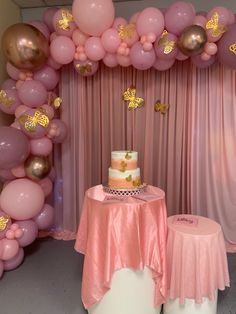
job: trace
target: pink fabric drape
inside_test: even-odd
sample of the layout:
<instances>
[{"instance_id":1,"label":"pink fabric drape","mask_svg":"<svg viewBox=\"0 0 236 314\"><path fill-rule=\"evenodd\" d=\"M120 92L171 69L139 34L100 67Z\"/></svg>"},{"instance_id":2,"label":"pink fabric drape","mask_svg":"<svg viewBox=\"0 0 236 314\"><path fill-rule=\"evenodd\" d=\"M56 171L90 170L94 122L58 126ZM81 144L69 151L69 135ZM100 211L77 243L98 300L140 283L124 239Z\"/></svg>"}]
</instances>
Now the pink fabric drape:
<instances>
[{"instance_id":1,"label":"pink fabric drape","mask_svg":"<svg viewBox=\"0 0 236 314\"><path fill-rule=\"evenodd\" d=\"M226 240L231 243L231 249L236 243L236 169L234 165L236 146L234 142L236 130L235 97L235 72L218 65L202 70L197 68L189 62L179 62L168 71L160 72L153 69L146 71L138 71L130 67L111 69L101 65L100 69L94 76L87 78L80 77L70 65L62 69L61 94L63 101L61 117L69 127L70 137L62 144L62 162L60 166L59 153L56 159L56 168L60 168L63 197L60 192L61 185L55 191L55 196L61 195L63 202L58 205L56 226L51 235L56 236L58 231L68 231L70 238L77 230L85 189L107 181L111 150L120 149L132 149L138 151L143 181L163 189L166 193L168 214L187 213L199 214L216 220L221 224ZM122 99L122 93L132 85L136 87L137 95L145 99L145 106L134 111L128 111L127 104ZM170 105L168 113L164 114L154 111L154 105L158 99L162 102Z\"/></svg>"}]
</instances>

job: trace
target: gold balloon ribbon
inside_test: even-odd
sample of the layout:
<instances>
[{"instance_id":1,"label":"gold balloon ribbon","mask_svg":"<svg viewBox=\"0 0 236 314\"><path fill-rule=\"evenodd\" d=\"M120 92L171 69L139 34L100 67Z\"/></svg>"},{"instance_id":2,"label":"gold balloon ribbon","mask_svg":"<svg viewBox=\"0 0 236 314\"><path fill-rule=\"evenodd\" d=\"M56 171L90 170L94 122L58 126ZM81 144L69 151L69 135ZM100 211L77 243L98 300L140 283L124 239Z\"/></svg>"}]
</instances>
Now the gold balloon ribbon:
<instances>
[{"instance_id":1,"label":"gold balloon ribbon","mask_svg":"<svg viewBox=\"0 0 236 314\"><path fill-rule=\"evenodd\" d=\"M73 22L73 17L71 13L69 12L71 11L66 10L62 10L61 16L62 14L62 19L58 21L57 26L62 29L66 31L69 31L70 29L70 23Z\"/></svg>"},{"instance_id":2,"label":"gold balloon ribbon","mask_svg":"<svg viewBox=\"0 0 236 314\"><path fill-rule=\"evenodd\" d=\"M172 52L174 49L176 45L176 42L174 41L169 40L168 37L168 32L165 30L164 30L159 41L158 40L158 45L160 46L164 46L164 54L168 54Z\"/></svg>"},{"instance_id":3,"label":"gold balloon ribbon","mask_svg":"<svg viewBox=\"0 0 236 314\"><path fill-rule=\"evenodd\" d=\"M89 62L85 64L76 64L76 68L81 75L83 75L88 74L92 72L92 64Z\"/></svg>"},{"instance_id":4,"label":"gold balloon ribbon","mask_svg":"<svg viewBox=\"0 0 236 314\"><path fill-rule=\"evenodd\" d=\"M123 100L128 101L128 108L129 110L133 110L143 106L144 104L144 99L140 97L136 97L136 88L135 88L131 86L123 93Z\"/></svg>"},{"instance_id":5,"label":"gold balloon ribbon","mask_svg":"<svg viewBox=\"0 0 236 314\"><path fill-rule=\"evenodd\" d=\"M5 107L10 108L12 106L13 102L12 98L8 97L7 98L7 93L3 90L1 90L0 93L0 101Z\"/></svg>"},{"instance_id":6,"label":"gold balloon ribbon","mask_svg":"<svg viewBox=\"0 0 236 314\"><path fill-rule=\"evenodd\" d=\"M210 34L214 37L217 37L223 34L227 29L224 25L220 25L219 22L219 15L216 11L212 16L210 20L206 23L206 29L212 29L212 33Z\"/></svg>"},{"instance_id":7,"label":"gold balloon ribbon","mask_svg":"<svg viewBox=\"0 0 236 314\"><path fill-rule=\"evenodd\" d=\"M127 39L131 39L133 37L135 30L135 24L133 23L131 23L127 25L118 25L118 28L117 28L120 39L124 40Z\"/></svg>"},{"instance_id":8,"label":"gold balloon ribbon","mask_svg":"<svg viewBox=\"0 0 236 314\"><path fill-rule=\"evenodd\" d=\"M155 112L159 112L163 114L167 113L168 109L169 109L169 105L167 104L162 104L159 99L155 104L154 107Z\"/></svg>"},{"instance_id":9,"label":"gold balloon ribbon","mask_svg":"<svg viewBox=\"0 0 236 314\"><path fill-rule=\"evenodd\" d=\"M4 216L0 216L0 231L4 231L6 229L7 225L8 221L9 223L10 217L11 216L6 215Z\"/></svg>"},{"instance_id":10,"label":"gold balloon ribbon","mask_svg":"<svg viewBox=\"0 0 236 314\"><path fill-rule=\"evenodd\" d=\"M229 46L229 51L235 54L236 56L236 43L233 44Z\"/></svg>"},{"instance_id":11,"label":"gold balloon ribbon","mask_svg":"<svg viewBox=\"0 0 236 314\"><path fill-rule=\"evenodd\" d=\"M48 127L49 123L49 119L45 113L41 108L34 113L34 116L31 116L27 114L23 114L18 120L20 124L22 124L27 131L32 133L36 131L37 124L38 125L40 125L45 128Z\"/></svg>"},{"instance_id":12,"label":"gold balloon ribbon","mask_svg":"<svg viewBox=\"0 0 236 314\"><path fill-rule=\"evenodd\" d=\"M62 98L58 97L54 99L53 103L53 107L56 109L57 109L61 106L62 102Z\"/></svg>"}]
</instances>

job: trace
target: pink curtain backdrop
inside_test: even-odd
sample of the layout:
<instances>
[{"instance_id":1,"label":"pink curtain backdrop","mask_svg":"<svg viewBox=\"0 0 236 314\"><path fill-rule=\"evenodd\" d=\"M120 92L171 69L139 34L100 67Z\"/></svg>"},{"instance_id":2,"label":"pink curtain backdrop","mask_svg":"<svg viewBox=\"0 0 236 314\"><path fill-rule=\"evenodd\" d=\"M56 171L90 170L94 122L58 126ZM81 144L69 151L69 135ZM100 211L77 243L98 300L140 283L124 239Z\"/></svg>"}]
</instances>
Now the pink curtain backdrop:
<instances>
[{"instance_id":1,"label":"pink curtain backdrop","mask_svg":"<svg viewBox=\"0 0 236 314\"><path fill-rule=\"evenodd\" d=\"M92 186L107 182L108 170L110 163L110 154L112 150L136 150L139 154L139 164L144 182L162 188L166 193L168 215L180 213L192 213L212 218L221 224L230 250L236 249L236 171L235 163L236 149L236 96L235 89L236 73L217 64L207 69L198 69L188 61L176 63L169 71L159 72L155 70L139 71L132 68L118 68L111 69L104 66L92 77L84 78L78 75L71 66L63 67L60 90L63 101L61 116L69 128L69 138L55 151L55 165L57 172L55 195L57 214L54 229L50 232L53 237L68 239L74 238L77 230L85 190ZM127 102L122 101L122 93L132 85L136 87L137 95L145 99L145 106L129 112ZM171 106L166 114L154 111L154 104L158 100Z\"/></svg>"}]
</instances>

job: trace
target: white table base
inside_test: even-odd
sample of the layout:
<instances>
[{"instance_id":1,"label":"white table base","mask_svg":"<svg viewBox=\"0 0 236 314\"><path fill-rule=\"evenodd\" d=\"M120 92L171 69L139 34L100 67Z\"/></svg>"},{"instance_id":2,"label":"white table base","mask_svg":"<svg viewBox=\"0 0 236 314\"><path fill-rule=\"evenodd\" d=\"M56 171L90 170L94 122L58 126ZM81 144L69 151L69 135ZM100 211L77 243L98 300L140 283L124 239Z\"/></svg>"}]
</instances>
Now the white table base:
<instances>
[{"instance_id":1,"label":"white table base","mask_svg":"<svg viewBox=\"0 0 236 314\"><path fill-rule=\"evenodd\" d=\"M145 267L144 270L135 270L127 268L120 269L113 274L111 285L111 289L106 293L100 302L96 304L88 310L89 314L159 314L161 310L161 306L156 308L154 306L154 288L155 290L154 282L151 275L151 271Z\"/></svg>"}]
</instances>

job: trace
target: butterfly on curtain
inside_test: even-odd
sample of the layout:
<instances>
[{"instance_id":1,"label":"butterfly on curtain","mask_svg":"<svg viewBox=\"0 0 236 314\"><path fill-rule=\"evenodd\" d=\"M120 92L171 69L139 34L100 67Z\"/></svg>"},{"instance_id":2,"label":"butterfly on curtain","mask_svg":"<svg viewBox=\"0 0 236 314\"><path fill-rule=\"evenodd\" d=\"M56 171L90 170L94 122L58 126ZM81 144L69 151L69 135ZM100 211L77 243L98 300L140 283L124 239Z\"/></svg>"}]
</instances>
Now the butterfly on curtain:
<instances>
[{"instance_id":1,"label":"butterfly on curtain","mask_svg":"<svg viewBox=\"0 0 236 314\"><path fill-rule=\"evenodd\" d=\"M43 110L39 109L40 110L35 111L34 115L32 116L28 114L24 114L21 116L20 116L18 120L20 124L22 124L27 131L30 132L35 132L38 125L39 125L45 128L48 127L49 123L49 119Z\"/></svg>"},{"instance_id":2,"label":"butterfly on curtain","mask_svg":"<svg viewBox=\"0 0 236 314\"><path fill-rule=\"evenodd\" d=\"M216 11L212 16L210 20L206 23L206 29L211 30L212 28L212 33L210 34L214 37L218 37L224 33L227 29L224 25L220 25L219 22L219 15Z\"/></svg>"},{"instance_id":3,"label":"butterfly on curtain","mask_svg":"<svg viewBox=\"0 0 236 314\"><path fill-rule=\"evenodd\" d=\"M144 99L136 96L136 88L131 86L123 93L123 100L128 101L128 108L129 110L133 110L143 106L144 104Z\"/></svg>"},{"instance_id":4,"label":"butterfly on curtain","mask_svg":"<svg viewBox=\"0 0 236 314\"><path fill-rule=\"evenodd\" d=\"M13 102L12 98L8 97L7 98L7 93L3 90L1 90L0 93L0 101L5 107L10 108L12 106Z\"/></svg>"},{"instance_id":5,"label":"butterfly on curtain","mask_svg":"<svg viewBox=\"0 0 236 314\"><path fill-rule=\"evenodd\" d=\"M168 109L169 109L169 105L168 104L164 104L159 101L161 100L159 100L155 103L154 108L155 112L159 112L163 114L167 113Z\"/></svg>"},{"instance_id":6,"label":"butterfly on curtain","mask_svg":"<svg viewBox=\"0 0 236 314\"><path fill-rule=\"evenodd\" d=\"M70 29L70 23L73 22L73 15L67 10L63 10L61 11L62 19L58 21L57 26L62 29L66 31L69 31Z\"/></svg>"},{"instance_id":7,"label":"butterfly on curtain","mask_svg":"<svg viewBox=\"0 0 236 314\"><path fill-rule=\"evenodd\" d=\"M4 231L5 230L10 219L10 216L6 215L4 216L0 216L0 231Z\"/></svg>"},{"instance_id":8,"label":"butterfly on curtain","mask_svg":"<svg viewBox=\"0 0 236 314\"><path fill-rule=\"evenodd\" d=\"M131 39L133 37L135 30L135 24L133 23L131 23L127 25L118 25L118 28L117 29L120 39L124 40L127 39Z\"/></svg>"}]
</instances>

